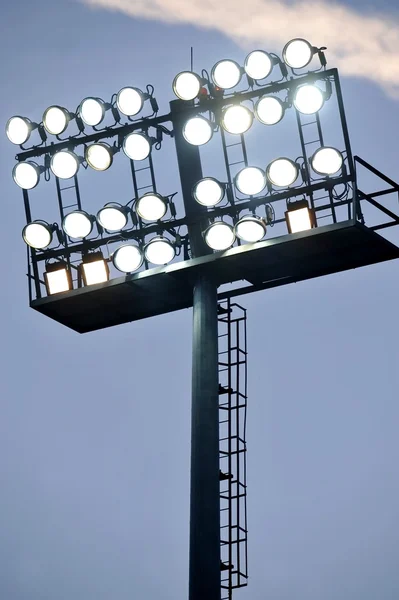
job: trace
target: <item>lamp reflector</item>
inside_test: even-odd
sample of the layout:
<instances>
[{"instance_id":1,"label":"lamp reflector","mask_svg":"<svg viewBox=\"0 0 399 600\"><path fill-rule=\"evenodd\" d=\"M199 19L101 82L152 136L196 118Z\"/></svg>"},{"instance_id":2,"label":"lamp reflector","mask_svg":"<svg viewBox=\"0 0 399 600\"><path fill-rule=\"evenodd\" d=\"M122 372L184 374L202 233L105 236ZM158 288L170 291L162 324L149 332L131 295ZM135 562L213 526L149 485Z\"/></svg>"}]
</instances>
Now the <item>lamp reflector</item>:
<instances>
[{"instance_id":1,"label":"lamp reflector","mask_svg":"<svg viewBox=\"0 0 399 600\"><path fill-rule=\"evenodd\" d=\"M70 273L67 269L65 262L59 262L47 265L46 273L45 271L44 276L48 295L51 295L63 292L69 291L72 287L72 283Z\"/></svg>"},{"instance_id":2,"label":"lamp reflector","mask_svg":"<svg viewBox=\"0 0 399 600\"><path fill-rule=\"evenodd\" d=\"M193 196L196 201L200 204L204 206L211 207L215 206L223 199L224 195L224 189L222 185L215 179L210 177L206 177L201 180L194 185L193 192Z\"/></svg>"},{"instance_id":3,"label":"lamp reflector","mask_svg":"<svg viewBox=\"0 0 399 600\"><path fill-rule=\"evenodd\" d=\"M107 282L109 278L109 270L107 262L105 261L101 252L90 254L84 258L82 264L82 273L84 282L86 286Z\"/></svg>"},{"instance_id":4,"label":"lamp reflector","mask_svg":"<svg viewBox=\"0 0 399 600\"><path fill-rule=\"evenodd\" d=\"M222 125L224 129L228 132L232 134L242 134L246 132L251 127L253 120L253 113L249 109L244 106L240 105L236 105L229 107L224 111L222 119Z\"/></svg>"},{"instance_id":5,"label":"lamp reflector","mask_svg":"<svg viewBox=\"0 0 399 600\"><path fill-rule=\"evenodd\" d=\"M51 243L52 239L52 229L47 223L39 221L35 221L25 226L22 233L25 243L29 246L35 249L44 249L48 247Z\"/></svg>"},{"instance_id":6,"label":"lamp reflector","mask_svg":"<svg viewBox=\"0 0 399 600\"><path fill-rule=\"evenodd\" d=\"M173 90L176 96L182 100L188 101L195 99L198 95L200 91L201 87L201 81L197 74L190 72L186 71L178 74L175 78L173 82Z\"/></svg>"},{"instance_id":7,"label":"lamp reflector","mask_svg":"<svg viewBox=\"0 0 399 600\"><path fill-rule=\"evenodd\" d=\"M63 220L62 227L65 233L70 237L76 239L82 239L86 237L91 233L93 225L92 220L86 212L82 211L74 211L65 216Z\"/></svg>"},{"instance_id":8,"label":"lamp reflector","mask_svg":"<svg viewBox=\"0 0 399 600\"><path fill-rule=\"evenodd\" d=\"M197 146L205 144L210 140L213 134L213 130L210 121L202 117L193 117L186 122L183 128L183 135L187 142L193 145L197 145Z\"/></svg>"},{"instance_id":9,"label":"lamp reflector","mask_svg":"<svg viewBox=\"0 0 399 600\"><path fill-rule=\"evenodd\" d=\"M311 62L314 52L313 48L307 40L301 38L297 38L288 42L283 49L283 60L288 66L294 69L300 69L306 67Z\"/></svg>"},{"instance_id":10,"label":"lamp reflector","mask_svg":"<svg viewBox=\"0 0 399 600\"><path fill-rule=\"evenodd\" d=\"M321 175L333 175L339 172L342 167L343 161L343 157L341 153L337 149L330 147L322 147L315 152L310 160L313 170L317 173Z\"/></svg>"},{"instance_id":11,"label":"lamp reflector","mask_svg":"<svg viewBox=\"0 0 399 600\"><path fill-rule=\"evenodd\" d=\"M205 241L210 248L217 251L221 251L226 250L232 246L235 240L235 234L233 228L228 224L222 221L217 221L208 227L205 233Z\"/></svg>"},{"instance_id":12,"label":"lamp reflector","mask_svg":"<svg viewBox=\"0 0 399 600\"><path fill-rule=\"evenodd\" d=\"M68 111L64 108L59 106L52 106L47 108L43 115L43 123L44 127L48 133L55 135L59 135L64 132L67 127L70 120L70 115Z\"/></svg>"},{"instance_id":13,"label":"lamp reflector","mask_svg":"<svg viewBox=\"0 0 399 600\"><path fill-rule=\"evenodd\" d=\"M279 187L287 187L295 182L298 177L299 171L298 166L294 162L287 158L280 158L271 162L267 168L266 173L267 177L272 184Z\"/></svg>"},{"instance_id":14,"label":"lamp reflector","mask_svg":"<svg viewBox=\"0 0 399 600\"><path fill-rule=\"evenodd\" d=\"M115 203L109 203L100 210L97 215L97 220L100 225L106 230L112 232L116 232L122 230L126 226L127 222L127 216L125 208Z\"/></svg>"},{"instance_id":15,"label":"lamp reflector","mask_svg":"<svg viewBox=\"0 0 399 600\"><path fill-rule=\"evenodd\" d=\"M12 175L14 180L17 185L23 189L30 190L37 186L40 178L40 170L39 166L35 163L31 161L27 161L25 162L17 163L13 169Z\"/></svg>"},{"instance_id":16,"label":"lamp reflector","mask_svg":"<svg viewBox=\"0 0 399 600\"><path fill-rule=\"evenodd\" d=\"M85 157L87 162L89 166L95 170L100 171L106 170L111 166L113 159L112 151L109 145L105 143L96 143L87 147L85 153Z\"/></svg>"},{"instance_id":17,"label":"lamp reflector","mask_svg":"<svg viewBox=\"0 0 399 600\"><path fill-rule=\"evenodd\" d=\"M143 93L139 89L131 87L125 87L118 92L116 102L118 110L123 114L127 116L133 116L139 113L142 109L144 102Z\"/></svg>"},{"instance_id":18,"label":"lamp reflector","mask_svg":"<svg viewBox=\"0 0 399 600\"><path fill-rule=\"evenodd\" d=\"M243 217L236 223L235 228L235 233L237 237L246 242L250 243L254 243L259 241L263 238L266 233L266 226L261 218L253 215L248 215Z\"/></svg>"},{"instance_id":19,"label":"lamp reflector","mask_svg":"<svg viewBox=\"0 0 399 600\"><path fill-rule=\"evenodd\" d=\"M271 96L265 96L260 98L255 107L255 113L259 121L264 124L269 125L273 125L278 123L283 118L284 114L284 106L282 102L279 98Z\"/></svg>"},{"instance_id":20,"label":"lamp reflector","mask_svg":"<svg viewBox=\"0 0 399 600\"><path fill-rule=\"evenodd\" d=\"M248 54L245 60L244 69L248 76L255 80L261 80L266 78L271 72L273 67L273 63L271 58L268 53L261 50L255 50Z\"/></svg>"},{"instance_id":21,"label":"lamp reflector","mask_svg":"<svg viewBox=\"0 0 399 600\"><path fill-rule=\"evenodd\" d=\"M79 161L77 156L73 152L65 150L61 150L53 155L51 159L50 167L53 173L59 178L64 179L68 179L74 177L78 171L79 167Z\"/></svg>"},{"instance_id":22,"label":"lamp reflector","mask_svg":"<svg viewBox=\"0 0 399 600\"><path fill-rule=\"evenodd\" d=\"M113 254L112 260L114 265L118 270L122 272L127 273L133 272L140 268L143 261L143 257L141 252L139 248L135 245L131 244L126 244L119 247Z\"/></svg>"},{"instance_id":23,"label":"lamp reflector","mask_svg":"<svg viewBox=\"0 0 399 600\"><path fill-rule=\"evenodd\" d=\"M235 186L242 194L251 196L260 193L264 189L266 185L266 181L265 172L261 169L257 167L245 167L236 175L235 180Z\"/></svg>"},{"instance_id":24,"label":"lamp reflector","mask_svg":"<svg viewBox=\"0 0 399 600\"><path fill-rule=\"evenodd\" d=\"M167 209L167 205L164 198L160 195L156 193L150 192L146 194L139 198L136 204L136 211L142 219L150 221L156 221L162 218L165 214Z\"/></svg>"},{"instance_id":25,"label":"lamp reflector","mask_svg":"<svg viewBox=\"0 0 399 600\"><path fill-rule=\"evenodd\" d=\"M317 112L323 107L324 101L324 96L322 90L315 85L310 84L306 84L298 87L295 93L294 100L294 105L297 110L302 113L308 115L313 114Z\"/></svg>"},{"instance_id":26,"label":"lamp reflector","mask_svg":"<svg viewBox=\"0 0 399 600\"><path fill-rule=\"evenodd\" d=\"M240 81L242 75L242 71L240 67L236 62L232 60L227 59L219 61L212 69L211 77L215 85L220 88L225 90L230 89L236 86Z\"/></svg>"},{"instance_id":27,"label":"lamp reflector","mask_svg":"<svg viewBox=\"0 0 399 600\"><path fill-rule=\"evenodd\" d=\"M104 118L105 114L105 108L104 103L101 99L92 97L88 97L83 100L80 105L79 110L79 114L83 122L87 125L93 127L99 125Z\"/></svg>"},{"instance_id":28,"label":"lamp reflector","mask_svg":"<svg viewBox=\"0 0 399 600\"><path fill-rule=\"evenodd\" d=\"M8 138L13 144L20 145L24 144L29 138L32 130L32 125L29 119L19 116L15 116L10 118L7 122L6 127L6 134Z\"/></svg>"},{"instance_id":29,"label":"lamp reflector","mask_svg":"<svg viewBox=\"0 0 399 600\"><path fill-rule=\"evenodd\" d=\"M175 254L175 250L173 244L167 239L162 236L159 236L152 239L147 245L145 249L145 255L147 260L152 263L158 265L163 265L169 262L174 259Z\"/></svg>"},{"instance_id":30,"label":"lamp reflector","mask_svg":"<svg viewBox=\"0 0 399 600\"><path fill-rule=\"evenodd\" d=\"M288 229L289 233L295 233L312 229L313 219L313 214L308 205L307 200L302 201L294 202L288 205L288 209L285 214Z\"/></svg>"},{"instance_id":31,"label":"lamp reflector","mask_svg":"<svg viewBox=\"0 0 399 600\"><path fill-rule=\"evenodd\" d=\"M126 155L132 160L142 160L146 159L149 155L151 151L151 143L149 139L145 134L139 133L131 133L125 137L123 144L123 150Z\"/></svg>"}]
</instances>

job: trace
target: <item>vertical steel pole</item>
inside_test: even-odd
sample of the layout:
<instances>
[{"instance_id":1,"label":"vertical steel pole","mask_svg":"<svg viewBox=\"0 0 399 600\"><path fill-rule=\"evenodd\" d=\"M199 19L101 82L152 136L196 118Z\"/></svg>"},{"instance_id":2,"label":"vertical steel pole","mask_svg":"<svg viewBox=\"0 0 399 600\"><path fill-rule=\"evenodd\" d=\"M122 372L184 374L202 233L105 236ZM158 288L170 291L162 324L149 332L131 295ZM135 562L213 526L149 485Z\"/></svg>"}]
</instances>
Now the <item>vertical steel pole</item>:
<instances>
[{"instance_id":1,"label":"vertical steel pole","mask_svg":"<svg viewBox=\"0 0 399 600\"><path fill-rule=\"evenodd\" d=\"M217 289L216 283L200 275L194 288L193 303L192 382L191 480L190 485L190 519L189 600L221 600L220 564L220 509L219 486L219 421ZM187 103L177 100L170 103L175 139L177 156L186 215L199 217L199 222L189 227L190 248L193 258L212 252L203 241L202 233L208 222L205 208L194 201L191 194L193 186L202 176L200 156L198 148L187 143L182 134L183 125L189 116L191 106Z\"/></svg>"}]
</instances>

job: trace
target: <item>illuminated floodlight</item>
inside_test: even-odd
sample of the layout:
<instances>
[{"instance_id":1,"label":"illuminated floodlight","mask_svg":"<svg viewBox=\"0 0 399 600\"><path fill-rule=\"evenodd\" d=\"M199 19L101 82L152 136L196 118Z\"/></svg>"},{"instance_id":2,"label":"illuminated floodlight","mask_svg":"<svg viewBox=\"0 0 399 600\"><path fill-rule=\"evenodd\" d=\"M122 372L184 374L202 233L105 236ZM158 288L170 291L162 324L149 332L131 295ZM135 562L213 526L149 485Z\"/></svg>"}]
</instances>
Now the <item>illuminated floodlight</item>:
<instances>
[{"instance_id":1,"label":"illuminated floodlight","mask_svg":"<svg viewBox=\"0 0 399 600\"><path fill-rule=\"evenodd\" d=\"M100 98L92 97L86 97L81 103L78 110L78 113L82 120L86 125L94 127L100 124L104 118L106 110L105 104Z\"/></svg>"},{"instance_id":2,"label":"illuminated floodlight","mask_svg":"<svg viewBox=\"0 0 399 600\"><path fill-rule=\"evenodd\" d=\"M249 53L246 58L244 64L244 69L248 76L255 80L261 80L266 78L271 72L273 68L273 63L272 59L268 53L261 50L256 50Z\"/></svg>"},{"instance_id":3,"label":"illuminated floodlight","mask_svg":"<svg viewBox=\"0 0 399 600\"><path fill-rule=\"evenodd\" d=\"M242 70L240 66L236 62L232 60L227 59L219 61L212 69L211 74L212 81L215 85L220 88L225 90L230 89L236 86L240 82L242 74Z\"/></svg>"},{"instance_id":4,"label":"illuminated floodlight","mask_svg":"<svg viewBox=\"0 0 399 600\"><path fill-rule=\"evenodd\" d=\"M106 230L110 232L116 232L121 230L127 225L128 217L128 213L125 207L119 204L115 203L107 203L97 214L97 222Z\"/></svg>"},{"instance_id":5,"label":"illuminated floodlight","mask_svg":"<svg viewBox=\"0 0 399 600\"><path fill-rule=\"evenodd\" d=\"M254 243L259 241L265 236L266 232L266 226L264 220L254 215L248 215L243 217L236 223L235 228L235 233L237 237L246 242L250 243Z\"/></svg>"},{"instance_id":6,"label":"illuminated floodlight","mask_svg":"<svg viewBox=\"0 0 399 600\"><path fill-rule=\"evenodd\" d=\"M145 248L145 256L148 261L154 264L159 265L163 265L169 263L175 256L175 249L173 244L168 239L161 236L157 236L148 243Z\"/></svg>"},{"instance_id":7,"label":"illuminated floodlight","mask_svg":"<svg viewBox=\"0 0 399 600\"><path fill-rule=\"evenodd\" d=\"M216 206L223 199L225 191L223 186L215 179L211 177L207 177L202 179L196 183L193 189L193 196L196 201L200 204L204 206L211 207Z\"/></svg>"},{"instance_id":8,"label":"illuminated floodlight","mask_svg":"<svg viewBox=\"0 0 399 600\"><path fill-rule=\"evenodd\" d=\"M14 116L7 120L6 127L6 134L8 138L13 144L20 145L24 144L29 138L33 129L37 128L37 125L32 123L28 118L18 116Z\"/></svg>"},{"instance_id":9,"label":"illuminated floodlight","mask_svg":"<svg viewBox=\"0 0 399 600\"><path fill-rule=\"evenodd\" d=\"M298 165L288 158L280 158L271 162L266 169L266 173L267 177L272 184L279 187L287 187L294 183L298 177L299 173Z\"/></svg>"},{"instance_id":10,"label":"illuminated floodlight","mask_svg":"<svg viewBox=\"0 0 399 600\"><path fill-rule=\"evenodd\" d=\"M70 237L76 239L83 239L87 237L91 232L93 227L93 219L84 211L73 211L64 217L62 224L62 227L65 233Z\"/></svg>"},{"instance_id":11,"label":"illuminated floodlight","mask_svg":"<svg viewBox=\"0 0 399 600\"><path fill-rule=\"evenodd\" d=\"M46 286L47 294L51 295L68 291L72 289L72 281L71 274L67 267L66 263L62 260L57 262L46 265L46 270L44 274L44 278Z\"/></svg>"},{"instance_id":12,"label":"illuminated floodlight","mask_svg":"<svg viewBox=\"0 0 399 600\"><path fill-rule=\"evenodd\" d=\"M102 252L94 252L96 253L87 254L81 264L81 270L84 283L86 286L103 283L109 280L109 268L107 263L103 256Z\"/></svg>"},{"instance_id":13,"label":"illuminated floodlight","mask_svg":"<svg viewBox=\"0 0 399 600\"><path fill-rule=\"evenodd\" d=\"M22 233L23 238L26 244L32 248L37 249L44 249L48 247L51 243L53 235L53 228L47 223L44 221L38 220L30 223L25 226Z\"/></svg>"},{"instance_id":14,"label":"illuminated floodlight","mask_svg":"<svg viewBox=\"0 0 399 600\"><path fill-rule=\"evenodd\" d=\"M307 84L298 87L295 92L294 99L294 106L301 113L309 115L317 112L324 106L324 95L321 89L315 85Z\"/></svg>"},{"instance_id":15,"label":"illuminated floodlight","mask_svg":"<svg viewBox=\"0 0 399 600\"><path fill-rule=\"evenodd\" d=\"M213 134L213 129L211 124L209 120L203 117L198 116L190 119L186 122L183 128L183 135L187 142L193 145L197 145L197 146L205 144L210 140Z\"/></svg>"},{"instance_id":16,"label":"illuminated floodlight","mask_svg":"<svg viewBox=\"0 0 399 600\"><path fill-rule=\"evenodd\" d=\"M135 271L141 267L143 260L143 256L141 251L137 245L131 244L126 244L121 246L113 253L112 258L114 266L120 271L126 273L130 273Z\"/></svg>"},{"instance_id":17,"label":"illuminated floodlight","mask_svg":"<svg viewBox=\"0 0 399 600\"><path fill-rule=\"evenodd\" d=\"M151 141L149 137L142 133L133 132L126 136L123 142L123 150L126 156L132 160L142 160L146 159L149 155L151 151Z\"/></svg>"},{"instance_id":18,"label":"illuminated floodlight","mask_svg":"<svg viewBox=\"0 0 399 600\"><path fill-rule=\"evenodd\" d=\"M331 176L339 172L342 167L343 161L343 156L338 150L332 147L322 147L317 150L310 159L311 166L315 172L321 175Z\"/></svg>"},{"instance_id":19,"label":"illuminated floodlight","mask_svg":"<svg viewBox=\"0 0 399 600\"><path fill-rule=\"evenodd\" d=\"M232 246L235 240L235 234L233 228L228 224L222 221L216 221L209 226L206 230L204 235L205 241L210 248L217 251L221 251L226 250Z\"/></svg>"},{"instance_id":20,"label":"illuminated floodlight","mask_svg":"<svg viewBox=\"0 0 399 600\"><path fill-rule=\"evenodd\" d=\"M310 209L306 200L300 200L300 201L289 203L285 215L287 226L289 233L294 233L309 230L313 227L315 221L314 216L314 212Z\"/></svg>"},{"instance_id":21,"label":"illuminated floodlight","mask_svg":"<svg viewBox=\"0 0 399 600\"><path fill-rule=\"evenodd\" d=\"M200 91L202 85L201 78L197 74L187 71L177 74L173 82L173 91L179 99L187 101L195 99L198 95Z\"/></svg>"},{"instance_id":22,"label":"illuminated floodlight","mask_svg":"<svg viewBox=\"0 0 399 600\"><path fill-rule=\"evenodd\" d=\"M266 185L266 181L265 172L261 169L257 167L245 167L236 175L235 180L235 186L242 194L251 196L260 193L264 189Z\"/></svg>"},{"instance_id":23,"label":"illuminated floodlight","mask_svg":"<svg viewBox=\"0 0 399 600\"><path fill-rule=\"evenodd\" d=\"M246 132L251 126L253 122L253 114L247 107L240 105L236 105L228 107L223 114L221 123L224 129L228 132L232 134L242 134Z\"/></svg>"},{"instance_id":24,"label":"illuminated floodlight","mask_svg":"<svg viewBox=\"0 0 399 600\"><path fill-rule=\"evenodd\" d=\"M137 200L135 208L140 217L145 220L150 221L156 221L160 219L165 215L167 208L167 204L165 200L162 196L158 194L153 192L149 192Z\"/></svg>"},{"instance_id":25,"label":"illuminated floodlight","mask_svg":"<svg viewBox=\"0 0 399 600\"><path fill-rule=\"evenodd\" d=\"M54 135L59 135L63 133L66 129L70 121L72 116L67 109L59 106L54 105L46 109L43 115L43 125L47 132Z\"/></svg>"},{"instance_id":26,"label":"illuminated floodlight","mask_svg":"<svg viewBox=\"0 0 399 600\"><path fill-rule=\"evenodd\" d=\"M310 43L306 40L301 38L297 38L288 42L283 49L283 60L288 66L294 69L300 69L306 67L311 61L314 54L314 49Z\"/></svg>"},{"instance_id":27,"label":"illuminated floodlight","mask_svg":"<svg viewBox=\"0 0 399 600\"><path fill-rule=\"evenodd\" d=\"M260 122L267 125L273 125L278 123L283 118L285 110L283 102L279 98L271 96L264 96L260 98L255 107L255 114Z\"/></svg>"},{"instance_id":28,"label":"illuminated floodlight","mask_svg":"<svg viewBox=\"0 0 399 600\"><path fill-rule=\"evenodd\" d=\"M87 147L85 153L85 158L89 166L95 170L99 171L103 171L108 169L111 165L113 160L113 153L110 146L108 144L101 142L95 143Z\"/></svg>"},{"instance_id":29,"label":"illuminated floodlight","mask_svg":"<svg viewBox=\"0 0 399 600\"><path fill-rule=\"evenodd\" d=\"M127 116L134 116L142 110L144 102L144 95L142 91L137 88L131 87L125 87L120 90L117 95L116 102L118 110L123 114Z\"/></svg>"},{"instance_id":30,"label":"illuminated floodlight","mask_svg":"<svg viewBox=\"0 0 399 600\"><path fill-rule=\"evenodd\" d=\"M80 163L78 158L76 154L71 151L65 150L61 150L53 155L50 163L50 167L55 176L62 179L68 179L74 177L77 173L79 169Z\"/></svg>"},{"instance_id":31,"label":"illuminated floodlight","mask_svg":"<svg viewBox=\"0 0 399 600\"><path fill-rule=\"evenodd\" d=\"M28 190L33 189L39 183L40 175L43 169L36 164L35 162L31 161L27 161L25 162L17 163L13 169L12 175L14 180L17 185L23 189Z\"/></svg>"}]
</instances>

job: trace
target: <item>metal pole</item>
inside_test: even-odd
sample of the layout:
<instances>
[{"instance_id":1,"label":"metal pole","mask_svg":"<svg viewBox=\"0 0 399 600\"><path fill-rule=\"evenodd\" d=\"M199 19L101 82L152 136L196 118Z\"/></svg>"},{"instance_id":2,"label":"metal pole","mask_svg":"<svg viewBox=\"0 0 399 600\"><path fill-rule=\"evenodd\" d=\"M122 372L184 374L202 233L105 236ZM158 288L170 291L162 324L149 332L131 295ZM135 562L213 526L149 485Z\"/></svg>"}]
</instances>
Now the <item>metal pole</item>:
<instances>
[{"instance_id":1,"label":"metal pole","mask_svg":"<svg viewBox=\"0 0 399 600\"><path fill-rule=\"evenodd\" d=\"M193 305L192 378L192 394L190 502L189 600L221 600L220 561L219 417L218 374L218 332L217 309L217 284L200 275L194 287ZM170 104L185 211L188 217L203 215L203 219L198 223L189 227L190 250L193 257L211 253L204 241L202 233L208 222L206 209L194 201L191 194L193 186L202 176L200 156L198 148L187 143L182 134L183 125L188 117L189 103L174 100Z\"/></svg>"}]
</instances>

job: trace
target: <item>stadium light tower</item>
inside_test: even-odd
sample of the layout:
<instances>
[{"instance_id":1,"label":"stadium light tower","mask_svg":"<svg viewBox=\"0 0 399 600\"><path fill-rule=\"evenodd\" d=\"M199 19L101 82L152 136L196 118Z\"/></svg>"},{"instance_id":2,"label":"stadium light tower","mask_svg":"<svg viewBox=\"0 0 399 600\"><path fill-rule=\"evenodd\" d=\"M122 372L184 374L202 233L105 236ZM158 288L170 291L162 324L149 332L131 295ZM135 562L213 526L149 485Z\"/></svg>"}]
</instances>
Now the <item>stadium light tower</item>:
<instances>
[{"instance_id":1,"label":"stadium light tower","mask_svg":"<svg viewBox=\"0 0 399 600\"><path fill-rule=\"evenodd\" d=\"M26 217L22 234L28 250L29 299L31 307L80 333L88 332L193 306L193 325L191 491L189 600L221 600L221 569L238 574L234 582L231 574L227 587L229 599L233 588L245 585L247 575L220 561L220 478L233 479L233 473L219 473L218 302L244 294L399 257L399 248L375 232L399 224L399 216L380 202L386 196L399 193L399 185L360 158L352 155L337 69L326 69L325 51L300 38L286 43L281 57L261 49L250 52L241 65L230 59L221 60L208 72L181 71L171 84L177 99L170 103L170 113L160 116L153 88L124 87L107 102L95 96L84 98L73 113L61 106L47 107L39 124L19 115L9 119L5 130L10 141L22 147L12 174L17 185L22 188ZM78 179L85 176L85 170L107 171L117 159L129 165L134 197L117 198L92 212L82 202ZM264 165L251 161L245 135L250 130L260 143L266 131L269 143L282 121L292 116L300 156L295 156L287 146L285 156L275 156ZM182 204L173 193L158 191L153 158L170 137L174 139L181 185ZM203 172L199 148L217 137L222 141L224 173ZM44 203L31 203L31 196L38 194L43 180L54 181L60 215L57 223L47 218ZM384 183L384 189L367 193L360 189L358 169L362 168ZM35 134L38 142L28 149L23 146ZM323 122L335 120L326 136ZM143 170L148 175L146 186L139 182ZM240 153L240 161L231 156L232 147ZM75 201L64 199L68 189ZM140 113L149 108L150 114L141 118ZM334 142L327 139L334 130Z\"/></svg>"}]
</instances>

